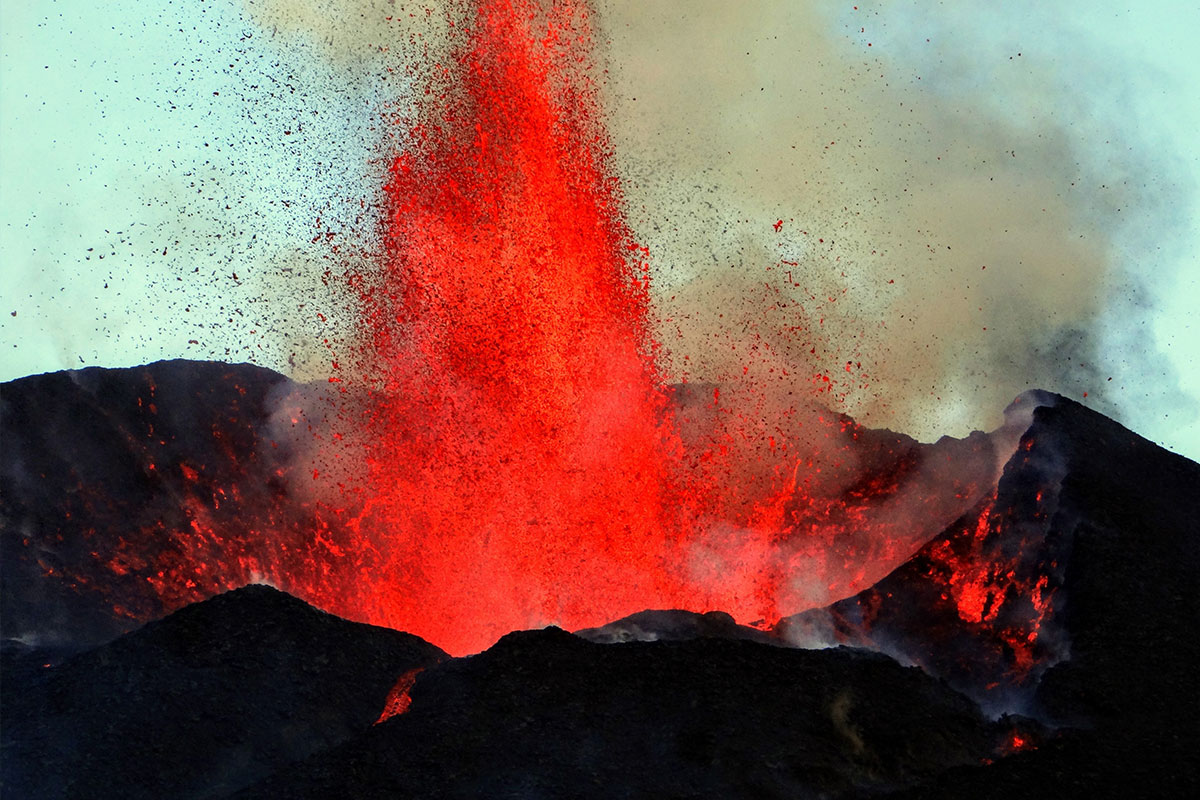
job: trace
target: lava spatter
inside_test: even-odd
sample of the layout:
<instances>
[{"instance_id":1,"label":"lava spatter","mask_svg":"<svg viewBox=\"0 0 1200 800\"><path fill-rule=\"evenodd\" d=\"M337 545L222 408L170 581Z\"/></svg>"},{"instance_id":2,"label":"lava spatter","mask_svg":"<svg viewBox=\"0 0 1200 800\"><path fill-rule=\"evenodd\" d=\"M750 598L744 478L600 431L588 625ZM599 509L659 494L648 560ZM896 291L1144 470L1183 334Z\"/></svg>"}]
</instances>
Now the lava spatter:
<instances>
[{"instance_id":1,"label":"lava spatter","mask_svg":"<svg viewBox=\"0 0 1200 800\"><path fill-rule=\"evenodd\" d=\"M634 242L620 217L620 192L606 170L606 144L589 69L590 18L586 4L478 2L449 64L449 78L435 77L425 96L440 98L426 106L389 171L385 258L373 273L357 276L363 350L355 367L372 392L363 458L364 508L353 522L380 555L367 608L453 650L486 643L466 633L487 618L493 637L513 628L554 621L571 625L656 604L688 605L677 547L694 498L678 466L681 447L654 362L648 323L646 252ZM342 419L357 429L362 419Z\"/></svg>"}]
</instances>

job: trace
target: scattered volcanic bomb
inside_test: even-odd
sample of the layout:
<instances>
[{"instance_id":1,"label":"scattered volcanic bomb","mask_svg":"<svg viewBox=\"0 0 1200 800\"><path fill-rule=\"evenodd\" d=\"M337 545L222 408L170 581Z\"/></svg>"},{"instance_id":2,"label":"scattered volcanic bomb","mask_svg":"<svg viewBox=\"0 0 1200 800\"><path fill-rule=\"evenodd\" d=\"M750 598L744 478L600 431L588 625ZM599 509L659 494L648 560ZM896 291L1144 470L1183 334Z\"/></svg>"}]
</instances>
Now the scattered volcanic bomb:
<instances>
[{"instance_id":1,"label":"scattered volcanic bomb","mask_svg":"<svg viewBox=\"0 0 1200 800\"><path fill-rule=\"evenodd\" d=\"M410 631L455 654L479 651L510 630L553 624L582 629L648 608L720 610L765 629L787 615L823 605L871 585L986 495L1020 435L1020 427L927 445L887 431L869 431L815 403L831 379L797 380L795 395L770 399L716 385L666 385L656 365L647 292L647 255L622 223L620 190L610 175L590 53L591 17L586 3L480 0L457 20L449 54L428 68L417 119L399 121L403 142L388 171L382 250L371 268L343 272L359 325L353 341L331 344L333 371L326 386L297 385L265 371L177 363L121 373L78 372L12 382L4 424L13 431L6 519L21 545L14 570L51 576L79 594L108 596L109 613L93 620L99 637L227 589L263 579L346 618ZM58 441L33 423L52 395L62 404ZM23 503L53 484L64 492L45 505ZM110 447L124 454L115 472L97 455ZM15 602L38 606L38 590L14 590ZM69 601L61 609L64 631L75 618Z\"/></svg>"}]
</instances>

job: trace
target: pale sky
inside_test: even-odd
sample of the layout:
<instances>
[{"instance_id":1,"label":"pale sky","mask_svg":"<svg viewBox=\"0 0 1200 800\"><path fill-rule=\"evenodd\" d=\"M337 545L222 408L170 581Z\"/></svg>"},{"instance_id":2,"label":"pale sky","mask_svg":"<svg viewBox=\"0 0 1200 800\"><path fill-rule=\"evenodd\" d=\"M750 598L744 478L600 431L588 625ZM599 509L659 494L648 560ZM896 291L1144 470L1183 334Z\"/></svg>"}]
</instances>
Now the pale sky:
<instances>
[{"instance_id":1,"label":"pale sky","mask_svg":"<svg viewBox=\"0 0 1200 800\"><path fill-rule=\"evenodd\" d=\"M367 230L378 185L382 109L404 98L404 84L370 64L333 62L322 54L322 43L259 28L236 0L91 3L61 0L49 3L0 3L0 380L79 366L126 366L174 357L250 360L303 378L321 374L321 340L336 323L317 317L340 306L320 275L332 266L326 230L342 236L349 226ZM969 106L993 102L988 96L971 97L972 67L1032 39L1061 52L1062 76L1091 118L1078 120L1079 131L1121 130L1132 164L1164 171L1166 207L1128 209L1129 230L1118 237L1129 273L1141 283L1143 324L1166 363L1122 338L1130 320L1114 321L1110 355L1147 389L1118 398L1123 421L1138 432L1192 458L1200 458L1200 333L1195 310L1200 304L1200 218L1193 204L1200 181L1200 53L1190 38L1200 29L1200 5L1166 0L1070 2L1050 4L1019 1L998 12L992 3L829 3L828 23L841 34L877 5L870 33L872 51L925 75L946 72L945 85ZM913 31L952 42L967 67L930 62ZM1190 403L1164 406L1176 383ZM1137 236L1154 228L1153 241Z\"/></svg>"}]
</instances>

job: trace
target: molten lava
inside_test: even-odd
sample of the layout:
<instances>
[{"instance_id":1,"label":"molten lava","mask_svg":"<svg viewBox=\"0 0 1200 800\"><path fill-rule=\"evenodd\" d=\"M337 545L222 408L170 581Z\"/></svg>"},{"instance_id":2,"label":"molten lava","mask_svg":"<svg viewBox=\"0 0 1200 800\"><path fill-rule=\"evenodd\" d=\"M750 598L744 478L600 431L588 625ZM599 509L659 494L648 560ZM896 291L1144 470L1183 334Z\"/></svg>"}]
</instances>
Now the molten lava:
<instances>
[{"instance_id":1,"label":"molten lava","mask_svg":"<svg viewBox=\"0 0 1200 800\"><path fill-rule=\"evenodd\" d=\"M646 266L620 219L617 189L605 170L604 141L588 70L589 16L584 5L481 1L448 70L425 91L431 102L390 171L386 259L374 274L352 276L360 294L365 353L344 375L346 390L370 390L362 483L354 488L364 509L350 523L378 553L367 609L372 618L395 621L454 650L478 646L515 627L557 621L570 625L594 620L597 608L626 614L651 603L678 605L690 600L673 566L691 498L676 467L680 446L652 360L647 321ZM364 421L342 417L354 439Z\"/></svg>"},{"instance_id":2,"label":"molten lava","mask_svg":"<svg viewBox=\"0 0 1200 800\"><path fill-rule=\"evenodd\" d=\"M390 690L383 709L379 717L374 724L378 725L390 718L405 713L411 705L412 700L409 693L416 680L417 676L422 672L424 668L414 668L403 673Z\"/></svg>"}]
</instances>

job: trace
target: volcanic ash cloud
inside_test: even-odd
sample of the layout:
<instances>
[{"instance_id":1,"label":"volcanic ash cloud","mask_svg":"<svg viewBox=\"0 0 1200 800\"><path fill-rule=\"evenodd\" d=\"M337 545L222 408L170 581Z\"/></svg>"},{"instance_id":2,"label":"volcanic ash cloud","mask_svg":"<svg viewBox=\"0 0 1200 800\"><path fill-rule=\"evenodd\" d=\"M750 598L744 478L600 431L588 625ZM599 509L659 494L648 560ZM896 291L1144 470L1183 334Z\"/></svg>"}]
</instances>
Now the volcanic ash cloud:
<instances>
[{"instance_id":1,"label":"volcanic ash cloud","mask_svg":"<svg viewBox=\"0 0 1200 800\"><path fill-rule=\"evenodd\" d=\"M1112 413L1101 358L1102 323L1112 327L1116 289L1129 290L1130 278L1117 266L1118 235L1141 197L1127 174L1136 155L1103 140L1116 137L1084 102L1071 96L1065 82L1088 64L1053 59L1051 35L1009 24L1007 30L978 33L986 21L963 20L958 32L941 21L812 2L721 3L600 3L608 45L610 125L631 224L652 255L666 364L674 378L739 384L754 394L779 398L811 384L831 405L868 422L927 438L995 427L994 411L1033 384L1081 395Z\"/></svg>"}]
</instances>

